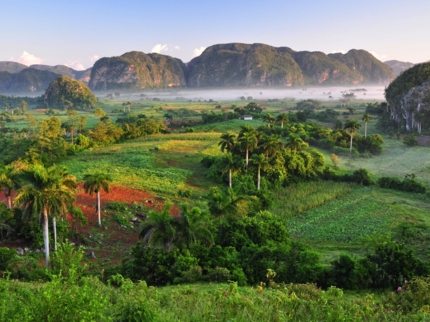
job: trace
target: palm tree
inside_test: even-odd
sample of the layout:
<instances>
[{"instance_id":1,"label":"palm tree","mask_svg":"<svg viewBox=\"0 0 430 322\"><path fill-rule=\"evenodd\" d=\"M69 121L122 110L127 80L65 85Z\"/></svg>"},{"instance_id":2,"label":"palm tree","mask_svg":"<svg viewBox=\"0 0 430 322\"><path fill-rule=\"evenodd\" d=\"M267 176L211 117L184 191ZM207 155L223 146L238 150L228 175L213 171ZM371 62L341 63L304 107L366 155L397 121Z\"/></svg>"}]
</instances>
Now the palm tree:
<instances>
[{"instance_id":1,"label":"palm tree","mask_svg":"<svg viewBox=\"0 0 430 322\"><path fill-rule=\"evenodd\" d=\"M230 153L222 159L223 168L222 166L221 171L223 173L229 172L229 187L232 188L232 175L234 171L236 171L240 170L240 167L237 166L238 162L238 160L235 160L234 156Z\"/></svg>"},{"instance_id":2,"label":"palm tree","mask_svg":"<svg viewBox=\"0 0 430 322\"><path fill-rule=\"evenodd\" d=\"M101 172L97 172L93 174L86 174L84 177L84 186L85 192L90 194L91 197L95 192L97 195L97 204L98 224L101 228L101 212L100 191L102 190L106 192L110 192L110 182L112 182L112 178L108 175Z\"/></svg>"},{"instance_id":3,"label":"palm tree","mask_svg":"<svg viewBox=\"0 0 430 322\"><path fill-rule=\"evenodd\" d=\"M264 113L266 114L262 116L263 121L267 122L269 129L270 127L270 126L275 120L275 118L271 113L267 112L268 113Z\"/></svg>"},{"instance_id":4,"label":"palm tree","mask_svg":"<svg viewBox=\"0 0 430 322\"><path fill-rule=\"evenodd\" d=\"M286 146L290 148L292 151L296 152L299 150L301 150L308 147L309 146L300 136L292 134L290 134L287 140L287 142Z\"/></svg>"},{"instance_id":5,"label":"palm tree","mask_svg":"<svg viewBox=\"0 0 430 322\"><path fill-rule=\"evenodd\" d=\"M248 170L249 156L249 152L250 152L257 146L258 142L258 134L256 130L251 126L247 125L241 126L241 130L238 137L238 142L240 143L242 150L246 152L246 170Z\"/></svg>"},{"instance_id":6,"label":"palm tree","mask_svg":"<svg viewBox=\"0 0 430 322\"><path fill-rule=\"evenodd\" d=\"M70 190L58 185L59 177L53 173L54 171L46 169L41 165L35 165L23 171L23 177L28 183L19 190L14 200L14 205L22 205L24 215L27 217L38 215L43 227L43 232L45 252L46 266L49 267L49 246L48 213L55 210L65 214L70 204L74 201L74 197Z\"/></svg>"},{"instance_id":7,"label":"palm tree","mask_svg":"<svg viewBox=\"0 0 430 322\"><path fill-rule=\"evenodd\" d=\"M252 156L251 161L257 168L257 190L260 190L261 174L260 175L261 170L266 171L269 167L270 165L268 159L264 156L266 155L262 154L256 155L256 154Z\"/></svg>"},{"instance_id":8,"label":"palm tree","mask_svg":"<svg viewBox=\"0 0 430 322\"><path fill-rule=\"evenodd\" d=\"M282 144L280 141L280 137L277 135L271 135L269 136L263 135L259 141L259 145L263 151L267 159L268 157L269 159L269 155L272 156L276 155L282 148Z\"/></svg>"},{"instance_id":9,"label":"palm tree","mask_svg":"<svg viewBox=\"0 0 430 322\"><path fill-rule=\"evenodd\" d=\"M360 125L357 120L349 120L345 122L344 129L349 129L350 141L350 153L352 156L352 147L353 137L358 129L360 128Z\"/></svg>"},{"instance_id":10,"label":"palm tree","mask_svg":"<svg viewBox=\"0 0 430 322\"><path fill-rule=\"evenodd\" d=\"M14 167L10 166L7 166L0 170L0 187L4 189L4 192L7 199L7 204L9 209L12 209L12 192L17 189L20 185L20 179L19 172Z\"/></svg>"},{"instance_id":11,"label":"palm tree","mask_svg":"<svg viewBox=\"0 0 430 322\"><path fill-rule=\"evenodd\" d=\"M181 204L181 212L180 216L174 218L173 222L175 227L176 235L174 239L174 243L179 246L184 246L187 248L199 241L208 246L212 246L214 242L214 238L212 233L208 226L208 222L206 217L204 213L202 213L201 209L197 207L191 208L186 204Z\"/></svg>"},{"instance_id":12,"label":"palm tree","mask_svg":"<svg viewBox=\"0 0 430 322\"><path fill-rule=\"evenodd\" d=\"M56 188L70 191L71 194L74 194L77 185L75 176L69 174L66 167L49 167L48 170L48 175L52 176L52 177L57 179L55 183ZM52 218L54 237L54 250L57 251L57 236L56 219L56 215L64 216L65 214L64 210L61 206L59 209L52 209ZM68 208L67 210L71 207L71 203Z\"/></svg>"},{"instance_id":13,"label":"palm tree","mask_svg":"<svg viewBox=\"0 0 430 322\"><path fill-rule=\"evenodd\" d=\"M239 202L247 199L246 197L241 195L237 195L235 190L233 188L229 188L225 193L217 187L212 187L208 195L208 205L210 213L221 220L225 217L232 217L236 215L238 211L237 207Z\"/></svg>"},{"instance_id":14,"label":"palm tree","mask_svg":"<svg viewBox=\"0 0 430 322\"><path fill-rule=\"evenodd\" d=\"M227 132L222 134L220 142L218 144L220 147L222 152L224 152L226 150L228 152L232 152L235 146L237 137L236 133L232 132L233 131L229 131Z\"/></svg>"},{"instance_id":15,"label":"palm tree","mask_svg":"<svg viewBox=\"0 0 430 322\"><path fill-rule=\"evenodd\" d=\"M367 114L367 113L363 115L362 120L363 121L365 122L365 139L367 136L367 125L369 121L370 123L371 118L369 114Z\"/></svg>"},{"instance_id":16,"label":"palm tree","mask_svg":"<svg viewBox=\"0 0 430 322\"><path fill-rule=\"evenodd\" d=\"M165 251L169 251L173 249L176 232L170 211L172 204L168 202L166 202L162 210L158 211L153 210L149 211L148 215L145 221L139 234L139 238L146 244L153 247L162 247Z\"/></svg>"},{"instance_id":17,"label":"palm tree","mask_svg":"<svg viewBox=\"0 0 430 322\"><path fill-rule=\"evenodd\" d=\"M286 113L282 113L278 115L276 119L277 123L280 123L281 124L281 128L283 128L284 123L287 123L289 120L289 118L287 114Z\"/></svg>"}]
</instances>

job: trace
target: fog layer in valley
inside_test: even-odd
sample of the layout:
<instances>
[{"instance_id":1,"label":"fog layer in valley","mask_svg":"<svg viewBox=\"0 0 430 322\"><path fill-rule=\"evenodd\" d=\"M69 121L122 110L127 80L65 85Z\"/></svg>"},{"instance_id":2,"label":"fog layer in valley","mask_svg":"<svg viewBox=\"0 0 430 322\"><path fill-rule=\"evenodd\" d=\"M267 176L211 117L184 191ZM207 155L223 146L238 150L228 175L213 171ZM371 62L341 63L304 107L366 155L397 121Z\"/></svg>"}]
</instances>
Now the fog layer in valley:
<instances>
[{"instance_id":1,"label":"fog layer in valley","mask_svg":"<svg viewBox=\"0 0 430 322\"><path fill-rule=\"evenodd\" d=\"M228 101L244 99L264 100L273 99L293 99L298 100L305 99L332 100L337 100L342 99L342 94L355 93L356 99L367 100L385 100L384 95L384 86L364 86L362 87L308 87L281 89L265 89L261 88L251 89L214 89L210 90L190 89L169 89L150 91L145 91L133 93L121 93L120 97L115 97L115 100L150 100L154 98L169 101L175 100L182 101L196 101L201 100ZM96 92L97 97L105 97L111 92Z\"/></svg>"}]
</instances>

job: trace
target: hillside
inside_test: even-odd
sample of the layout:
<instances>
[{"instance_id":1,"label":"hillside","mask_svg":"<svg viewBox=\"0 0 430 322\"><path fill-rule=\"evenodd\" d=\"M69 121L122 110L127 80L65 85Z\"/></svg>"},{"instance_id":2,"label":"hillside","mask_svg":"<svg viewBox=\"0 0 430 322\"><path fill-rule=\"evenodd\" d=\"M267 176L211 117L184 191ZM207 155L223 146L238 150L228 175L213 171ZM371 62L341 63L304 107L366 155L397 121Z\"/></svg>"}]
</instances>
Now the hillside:
<instances>
[{"instance_id":1,"label":"hillside","mask_svg":"<svg viewBox=\"0 0 430 322\"><path fill-rule=\"evenodd\" d=\"M47 71L43 71L32 68L26 68L21 71L17 73L13 74L8 72L0 72L0 92L5 93L14 93L37 92L44 91L53 80L59 76L58 74L51 72Z\"/></svg>"},{"instance_id":2,"label":"hillside","mask_svg":"<svg viewBox=\"0 0 430 322\"><path fill-rule=\"evenodd\" d=\"M18 73L19 72L26 68L27 68L27 66L22 64L10 61L0 61L0 72Z\"/></svg>"},{"instance_id":3,"label":"hillside","mask_svg":"<svg viewBox=\"0 0 430 322\"><path fill-rule=\"evenodd\" d=\"M404 62L396 60L389 60L391 61L386 61L383 63L387 65L391 68L392 68L396 75L397 76L401 74L404 71L414 66L414 64L409 62Z\"/></svg>"},{"instance_id":4,"label":"hillside","mask_svg":"<svg viewBox=\"0 0 430 322\"><path fill-rule=\"evenodd\" d=\"M75 80L79 80L87 84L89 83L91 72L91 68L82 71L78 71L64 65L49 66L47 65L31 65L30 68L38 69L39 70L52 72L62 76L66 76L70 78Z\"/></svg>"},{"instance_id":5,"label":"hillside","mask_svg":"<svg viewBox=\"0 0 430 322\"><path fill-rule=\"evenodd\" d=\"M407 132L415 128L420 133L422 127L427 128L430 124L430 63L421 63L405 71L390 84L385 91L385 95L389 106L390 114L390 118L401 123L405 125Z\"/></svg>"},{"instance_id":6,"label":"hillside","mask_svg":"<svg viewBox=\"0 0 430 322\"><path fill-rule=\"evenodd\" d=\"M96 62L92 69L89 87L93 90L128 89L132 90L136 89L179 86L185 86L185 65L181 60L168 56L154 53L148 54L141 52L134 51L126 53L121 56L101 59Z\"/></svg>"}]
</instances>

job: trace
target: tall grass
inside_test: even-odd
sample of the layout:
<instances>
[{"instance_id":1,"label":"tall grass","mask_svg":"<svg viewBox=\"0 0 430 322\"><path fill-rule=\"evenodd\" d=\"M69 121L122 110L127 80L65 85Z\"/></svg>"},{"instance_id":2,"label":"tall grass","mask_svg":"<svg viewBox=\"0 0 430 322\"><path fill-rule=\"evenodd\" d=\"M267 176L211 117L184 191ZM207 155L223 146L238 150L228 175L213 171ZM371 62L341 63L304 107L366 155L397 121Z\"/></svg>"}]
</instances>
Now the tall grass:
<instances>
[{"instance_id":1,"label":"tall grass","mask_svg":"<svg viewBox=\"0 0 430 322\"><path fill-rule=\"evenodd\" d=\"M313 181L311 182L304 182L292 185L286 188L280 189L275 192L275 203L270 210L272 213L282 217L283 218L289 218L305 211L322 205L327 202L349 193L351 193L358 186L348 183L339 183L323 181Z\"/></svg>"}]
</instances>

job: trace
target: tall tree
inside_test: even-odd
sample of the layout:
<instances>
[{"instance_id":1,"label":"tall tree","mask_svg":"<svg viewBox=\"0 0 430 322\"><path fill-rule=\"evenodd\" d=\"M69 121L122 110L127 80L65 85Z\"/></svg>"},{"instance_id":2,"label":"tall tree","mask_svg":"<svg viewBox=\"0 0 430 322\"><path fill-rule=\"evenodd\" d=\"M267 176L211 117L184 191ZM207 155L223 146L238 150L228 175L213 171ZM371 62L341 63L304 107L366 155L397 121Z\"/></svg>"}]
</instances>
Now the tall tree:
<instances>
[{"instance_id":1,"label":"tall tree","mask_svg":"<svg viewBox=\"0 0 430 322\"><path fill-rule=\"evenodd\" d=\"M268 136L264 135L260 138L259 143L259 145L261 149L264 153L267 159L269 156L273 156L277 154L282 148L282 144L278 135L272 135Z\"/></svg>"},{"instance_id":2,"label":"tall tree","mask_svg":"<svg viewBox=\"0 0 430 322\"><path fill-rule=\"evenodd\" d=\"M289 120L289 118L287 114L286 113L282 113L277 116L276 120L278 124L281 124L281 128L283 128L284 124L285 122L286 124Z\"/></svg>"},{"instance_id":3,"label":"tall tree","mask_svg":"<svg viewBox=\"0 0 430 322\"><path fill-rule=\"evenodd\" d=\"M258 142L258 132L253 127L248 125L243 125L245 126L241 126L241 130L238 137L238 141L241 147L242 151L245 151L246 155L246 170L248 170L249 158L249 152L250 152L257 146Z\"/></svg>"},{"instance_id":4,"label":"tall tree","mask_svg":"<svg viewBox=\"0 0 430 322\"><path fill-rule=\"evenodd\" d=\"M108 192L110 191L110 183L112 182L112 178L108 175L101 172L97 172L92 174L86 174L84 177L84 186L85 192L90 194L91 197L95 192L97 195L97 207L98 221L98 225L101 226L101 207L100 194L101 190Z\"/></svg>"},{"instance_id":5,"label":"tall tree","mask_svg":"<svg viewBox=\"0 0 430 322\"><path fill-rule=\"evenodd\" d=\"M268 160L265 156L264 154L254 154L251 159L252 164L256 166L257 168L257 190L260 190L261 176L261 170L266 171L269 167L270 165Z\"/></svg>"},{"instance_id":6,"label":"tall tree","mask_svg":"<svg viewBox=\"0 0 430 322\"><path fill-rule=\"evenodd\" d=\"M240 167L236 164L238 164L238 160L235 160L235 157L230 153L229 152L222 160L222 165L221 172L224 173L229 172L229 187L232 188L232 176L233 172L240 170Z\"/></svg>"},{"instance_id":7,"label":"tall tree","mask_svg":"<svg viewBox=\"0 0 430 322\"><path fill-rule=\"evenodd\" d=\"M275 117L270 113L268 112L264 114L262 118L263 120L263 121L267 122L267 125L270 129L271 124L273 124L275 120Z\"/></svg>"},{"instance_id":8,"label":"tall tree","mask_svg":"<svg viewBox=\"0 0 430 322\"><path fill-rule=\"evenodd\" d=\"M222 133L220 142L217 144L219 145L222 152L226 151L228 152L232 152L236 144L236 140L237 136L236 133L232 132L233 131L229 131L223 134Z\"/></svg>"},{"instance_id":9,"label":"tall tree","mask_svg":"<svg viewBox=\"0 0 430 322\"><path fill-rule=\"evenodd\" d=\"M349 130L350 140L350 153L352 156L352 149L353 137L358 129L361 127L357 120L347 120L345 123L344 128L345 130Z\"/></svg>"},{"instance_id":10,"label":"tall tree","mask_svg":"<svg viewBox=\"0 0 430 322\"><path fill-rule=\"evenodd\" d=\"M28 169L23 171L23 178L28 184L22 187L18 192L14 200L15 205L22 205L24 215L27 217L32 217L38 215L43 227L43 232L45 252L46 267L49 267L49 241L48 218L49 213L53 210L64 212L66 212L70 204L74 201L74 197L70 190L57 185L59 177L41 165L33 165Z\"/></svg>"},{"instance_id":11,"label":"tall tree","mask_svg":"<svg viewBox=\"0 0 430 322\"><path fill-rule=\"evenodd\" d=\"M365 122L365 139L367 136L367 126L369 121L370 123L371 118L369 114L367 114L367 113L363 115L362 120L363 121Z\"/></svg>"}]
</instances>

